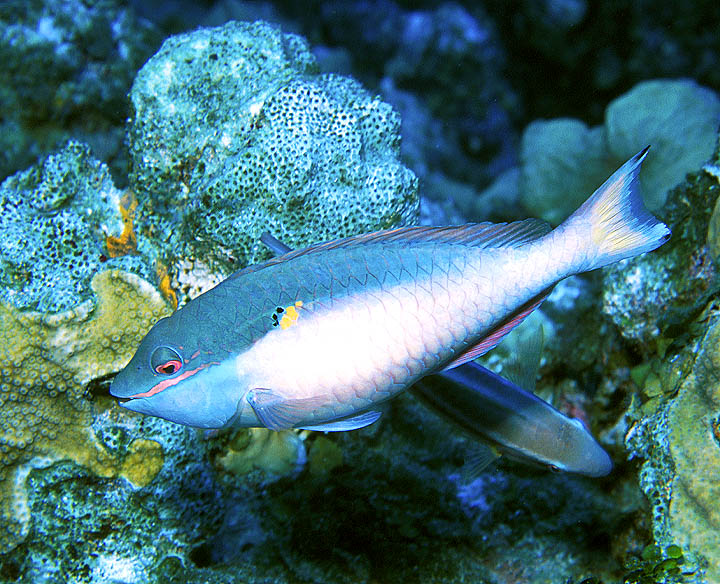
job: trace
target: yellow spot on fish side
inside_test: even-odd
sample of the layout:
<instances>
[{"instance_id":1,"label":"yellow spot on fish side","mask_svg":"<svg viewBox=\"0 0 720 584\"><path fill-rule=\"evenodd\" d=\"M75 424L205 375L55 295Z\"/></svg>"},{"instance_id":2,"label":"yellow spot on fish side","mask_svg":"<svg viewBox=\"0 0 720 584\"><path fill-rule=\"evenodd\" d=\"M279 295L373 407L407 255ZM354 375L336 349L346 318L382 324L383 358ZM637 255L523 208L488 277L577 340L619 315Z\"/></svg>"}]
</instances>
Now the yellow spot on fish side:
<instances>
[{"instance_id":1,"label":"yellow spot on fish side","mask_svg":"<svg viewBox=\"0 0 720 584\"><path fill-rule=\"evenodd\" d=\"M296 307L301 307L303 302L296 302L295 305L292 305L286 308L282 317L279 322L280 327L285 330L297 323L299 317L299 313Z\"/></svg>"}]
</instances>

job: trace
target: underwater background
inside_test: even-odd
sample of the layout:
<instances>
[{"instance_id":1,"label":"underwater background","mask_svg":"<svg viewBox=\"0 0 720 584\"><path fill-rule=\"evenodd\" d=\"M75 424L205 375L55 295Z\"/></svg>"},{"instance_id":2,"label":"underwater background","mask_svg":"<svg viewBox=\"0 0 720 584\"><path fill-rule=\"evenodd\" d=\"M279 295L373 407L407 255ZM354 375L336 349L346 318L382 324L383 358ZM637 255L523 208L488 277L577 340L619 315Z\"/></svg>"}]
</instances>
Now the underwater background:
<instances>
[{"instance_id":1,"label":"underwater background","mask_svg":"<svg viewBox=\"0 0 720 584\"><path fill-rule=\"evenodd\" d=\"M675 3L563 0L460 2L317 2L0 0L0 494L0 582L355 583L585 583L720 582L720 312L717 264L720 251L720 5L716 0ZM522 339L542 327L545 341L536 392L562 412L585 422L614 460L614 472L598 480L548 472L501 458L478 474L468 474L464 465L475 444L407 394L388 402L381 421L360 431L332 433L230 429L214 435L120 409L107 388L153 323L241 267L271 257L258 238L267 230L292 247L398 225L502 221L539 217L556 226L617 168L649 143L651 149L640 176L646 204L674 232L671 240L655 252L560 283L538 311L482 362L501 374L514 366Z\"/></svg>"}]
</instances>

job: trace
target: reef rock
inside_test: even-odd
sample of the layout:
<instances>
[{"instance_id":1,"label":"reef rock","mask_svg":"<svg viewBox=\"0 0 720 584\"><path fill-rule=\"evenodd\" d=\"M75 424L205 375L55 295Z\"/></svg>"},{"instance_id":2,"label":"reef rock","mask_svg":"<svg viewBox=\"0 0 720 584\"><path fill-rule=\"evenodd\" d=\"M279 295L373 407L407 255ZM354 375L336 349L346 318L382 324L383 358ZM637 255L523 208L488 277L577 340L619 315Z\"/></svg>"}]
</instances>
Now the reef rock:
<instances>
[{"instance_id":1,"label":"reef rock","mask_svg":"<svg viewBox=\"0 0 720 584\"><path fill-rule=\"evenodd\" d=\"M638 263L626 266L626 277L609 269L606 273L605 309L622 334L646 355L652 355L650 371L636 377L642 389L642 398L629 410L634 422L627 433L626 442L631 457L642 458L640 484L652 507L652 529L655 545L666 550L677 544L685 553L686 582L720 582L720 516L718 509L720 465L720 322L717 307L718 282L713 229L709 229L720 190L715 164L707 164L670 192L668 203L669 224L675 233L666 250L640 258ZM637 274L651 275L646 289L637 284ZM720 162L720 146L715 152L712 163Z\"/></svg>"},{"instance_id":2,"label":"reef rock","mask_svg":"<svg viewBox=\"0 0 720 584\"><path fill-rule=\"evenodd\" d=\"M215 29L203 29L169 38L138 74L130 94L134 111L127 133L133 164L131 183L139 198L141 228L156 235L169 254L181 259L199 259L226 274L270 255L258 242L261 233L268 230L292 247L371 230L415 223L418 214L417 179L399 160L399 116L387 105L350 78L318 74L316 62L303 39L263 23L230 23Z\"/></svg>"},{"instance_id":3,"label":"reef rock","mask_svg":"<svg viewBox=\"0 0 720 584\"><path fill-rule=\"evenodd\" d=\"M691 80L680 80L651 80L640 83L631 90L611 103L605 111L605 128L608 151L612 160L625 160L649 144L653 147L640 179L643 186L646 205L652 210L662 209L668 191L683 180L686 173L696 170L709 158L715 145L720 117L720 97L712 90L701 86Z\"/></svg>"},{"instance_id":4,"label":"reef rock","mask_svg":"<svg viewBox=\"0 0 720 584\"><path fill-rule=\"evenodd\" d=\"M0 94L0 179L30 165L39 156L49 154L61 142L71 137L87 141L106 162L122 156L123 124L128 112L126 97L136 71L160 43L160 33L146 20L138 19L126 3L115 0L105 0L101 2L28 0L21 2L0 2Z\"/></svg>"},{"instance_id":5,"label":"reef rock","mask_svg":"<svg viewBox=\"0 0 720 584\"><path fill-rule=\"evenodd\" d=\"M716 93L689 80L654 80L641 83L624 95L613 101L606 109L604 126L589 128L577 120L559 120L537 121L529 125L522 138L522 154L520 200L532 214L555 224L572 212L621 164L649 144L651 149L640 176L646 206L653 211L661 211L669 190L684 179L686 173L697 170L712 154L720 121L720 99Z\"/></svg>"}]
</instances>

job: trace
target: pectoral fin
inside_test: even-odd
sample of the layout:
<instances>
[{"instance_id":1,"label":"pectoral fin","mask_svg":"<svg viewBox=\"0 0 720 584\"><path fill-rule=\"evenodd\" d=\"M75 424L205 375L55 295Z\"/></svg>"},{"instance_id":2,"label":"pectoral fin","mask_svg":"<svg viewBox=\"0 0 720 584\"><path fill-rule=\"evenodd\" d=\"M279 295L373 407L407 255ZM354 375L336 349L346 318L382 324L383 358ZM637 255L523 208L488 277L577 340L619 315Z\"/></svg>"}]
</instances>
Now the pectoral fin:
<instances>
[{"instance_id":1,"label":"pectoral fin","mask_svg":"<svg viewBox=\"0 0 720 584\"><path fill-rule=\"evenodd\" d=\"M472 481L479 477L490 465L498 459L500 455L495 449L488 445L484 445L477 443L466 457L462 474L465 481Z\"/></svg>"},{"instance_id":2,"label":"pectoral fin","mask_svg":"<svg viewBox=\"0 0 720 584\"><path fill-rule=\"evenodd\" d=\"M262 424L270 430L282 430L294 428L299 423L305 419L315 410L324 405L325 399L318 397L294 399L289 399L277 394L272 389L254 388L248 392L246 399Z\"/></svg>"},{"instance_id":3,"label":"pectoral fin","mask_svg":"<svg viewBox=\"0 0 720 584\"><path fill-rule=\"evenodd\" d=\"M376 421L381 416L381 412L377 411L368 411L352 417L339 420L334 420L324 423L313 425L303 426L299 429L328 432L333 431L347 431L362 428L370 425Z\"/></svg>"}]
</instances>

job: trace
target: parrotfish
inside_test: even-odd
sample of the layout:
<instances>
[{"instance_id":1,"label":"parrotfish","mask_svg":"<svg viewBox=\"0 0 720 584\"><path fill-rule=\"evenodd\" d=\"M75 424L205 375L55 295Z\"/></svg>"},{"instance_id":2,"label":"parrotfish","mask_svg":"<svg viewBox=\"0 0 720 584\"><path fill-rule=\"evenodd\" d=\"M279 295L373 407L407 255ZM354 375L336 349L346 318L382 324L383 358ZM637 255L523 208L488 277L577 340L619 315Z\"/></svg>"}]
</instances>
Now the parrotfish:
<instances>
[{"instance_id":1,"label":"parrotfish","mask_svg":"<svg viewBox=\"0 0 720 584\"><path fill-rule=\"evenodd\" d=\"M431 409L466 432L471 438L489 444L500 453L510 458L558 471L571 472L593 477L606 476L612 469L611 459L580 420L569 418L532 393L474 362L469 362L453 369L424 377L410 388L411 393Z\"/></svg>"},{"instance_id":2,"label":"parrotfish","mask_svg":"<svg viewBox=\"0 0 720 584\"><path fill-rule=\"evenodd\" d=\"M570 275L597 268L657 248L669 238L670 230L645 210L639 193L637 176L647 148L617 170L579 209L553 231L546 223L532 219L506 224L479 223L448 227L406 227L345 238L298 249L237 272L153 326L126 367L115 377L110 390L127 409L200 428L265 427L275 430L295 428L346 430L367 426L381 415L375 407L425 376L466 363L490 349L541 302L557 282Z\"/></svg>"},{"instance_id":3,"label":"parrotfish","mask_svg":"<svg viewBox=\"0 0 720 584\"><path fill-rule=\"evenodd\" d=\"M542 326L528 341L520 342L510 365L512 379L505 379L474 361L470 361L451 369L423 377L409 388L410 393L431 410L459 428L482 446L474 448L468 458L469 474L474 476L480 472L499 455L536 466L594 477L605 476L612 470L612 460L580 420L569 418L532 393L540 364L543 342ZM288 253L291 248L265 232L260 240L278 255Z\"/></svg>"}]
</instances>

